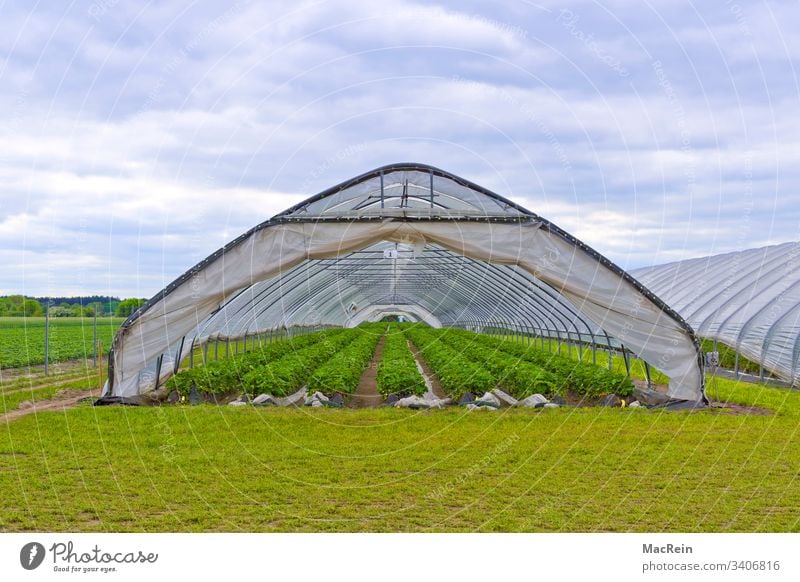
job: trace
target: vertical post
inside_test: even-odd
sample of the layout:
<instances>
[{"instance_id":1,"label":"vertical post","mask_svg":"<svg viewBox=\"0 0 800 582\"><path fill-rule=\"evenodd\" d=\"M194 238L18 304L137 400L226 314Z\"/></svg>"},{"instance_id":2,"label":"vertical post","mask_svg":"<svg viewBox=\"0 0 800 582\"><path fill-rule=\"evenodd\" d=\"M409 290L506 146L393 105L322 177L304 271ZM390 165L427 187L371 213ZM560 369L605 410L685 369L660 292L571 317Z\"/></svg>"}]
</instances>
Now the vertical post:
<instances>
[{"instance_id":1,"label":"vertical post","mask_svg":"<svg viewBox=\"0 0 800 582\"><path fill-rule=\"evenodd\" d=\"M225 358L228 359L230 354L229 339L230 338L226 337L225 352Z\"/></svg>"},{"instance_id":2,"label":"vertical post","mask_svg":"<svg viewBox=\"0 0 800 582\"><path fill-rule=\"evenodd\" d=\"M626 369L626 373L629 378L630 376L630 363L627 349L626 349L623 344L622 349L622 353Z\"/></svg>"},{"instance_id":3,"label":"vertical post","mask_svg":"<svg viewBox=\"0 0 800 582\"><path fill-rule=\"evenodd\" d=\"M158 390L160 383L160 377L164 354L162 353L158 358L156 364L155 385L154 390Z\"/></svg>"},{"instance_id":4,"label":"vertical post","mask_svg":"<svg viewBox=\"0 0 800 582\"><path fill-rule=\"evenodd\" d=\"M98 363L98 375L99 389L102 390L103 386L103 369L102 346L102 342L98 340L97 346L97 350L99 354Z\"/></svg>"},{"instance_id":5,"label":"vertical post","mask_svg":"<svg viewBox=\"0 0 800 582\"><path fill-rule=\"evenodd\" d=\"M173 369L173 375L178 374L183 353L183 350L185 342L185 336L183 336L181 340L175 356L175 359Z\"/></svg>"},{"instance_id":6,"label":"vertical post","mask_svg":"<svg viewBox=\"0 0 800 582\"><path fill-rule=\"evenodd\" d=\"M384 208L384 174L382 170L380 173L380 198L381 208Z\"/></svg>"},{"instance_id":7,"label":"vertical post","mask_svg":"<svg viewBox=\"0 0 800 582\"><path fill-rule=\"evenodd\" d=\"M203 345L203 364L207 364L208 360L208 341L206 341Z\"/></svg>"},{"instance_id":8,"label":"vertical post","mask_svg":"<svg viewBox=\"0 0 800 582\"><path fill-rule=\"evenodd\" d=\"M189 359L189 365L190 369L192 369L194 365L194 346L195 338L193 338L193 339L190 346Z\"/></svg>"},{"instance_id":9,"label":"vertical post","mask_svg":"<svg viewBox=\"0 0 800 582\"><path fill-rule=\"evenodd\" d=\"M430 207L434 209L434 180L433 171L429 169L430 177Z\"/></svg>"},{"instance_id":10,"label":"vertical post","mask_svg":"<svg viewBox=\"0 0 800 582\"><path fill-rule=\"evenodd\" d=\"M47 376L49 372L49 309L50 301L49 296L46 300L45 309L45 342L44 365L44 372Z\"/></svg>"},{"instance_id":11,"label":"vertical post","mask_svg":"<svg viewBox=\"0 0 800 582\"><path fill-rule=\"evenodd\" d=\"M97 328L97 304L95 303L93 310L93 365L97 367L98 361L98 354L97 347L98 343Z\"/></svg>"},{"instance_id":12,"label":"vertical post","mask_svg":"<svg viewBox=\"0 0 800 582\"><path fill-rule=\"evenodd\" d=\"M644 360L644 366L646 379L648 388L652 388L651 374L650 370L650 366L648 362Z\"/></svg>"},{"instance_id":13,"label":"vertical post","mask_svg":"<svg viewBox=\"0 0 800 582\"><path fill-rule=\"evenodd\" d=\"M214 356L215 360L219 360L219 342L218 338L215 338L214 343L215 348L214 351Z\"/></svg>"},{"instance_id":14,"label":"vertical post","mask_svg":"<svg viewBox=\"0 0 800 582\"><path fill-rule=\"evenodd\" d=\"M735 355L734 377L738 380L739 376L739 354L738 349L735 353Z\"/></svg>"}]
</instances>

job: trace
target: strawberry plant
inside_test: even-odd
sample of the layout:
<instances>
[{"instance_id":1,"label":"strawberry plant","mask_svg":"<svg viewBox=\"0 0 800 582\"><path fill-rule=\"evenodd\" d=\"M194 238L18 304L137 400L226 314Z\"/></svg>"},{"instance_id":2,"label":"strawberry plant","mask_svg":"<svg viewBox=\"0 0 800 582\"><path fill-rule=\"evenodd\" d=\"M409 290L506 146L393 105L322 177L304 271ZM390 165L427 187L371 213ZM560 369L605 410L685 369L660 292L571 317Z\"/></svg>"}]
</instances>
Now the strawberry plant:
<instances>
[{"instance_id":1,"label":"strawberry plant","mask_svg":"<svg viewBox=\"0 0 800 582\"><path fill-rule=\"evenodd\" d=\"M408 345L406 337L402 333L398 333L395 325L391 327L384 343L382 358L377 371L377 389L384 397L390 394L407 395L411 394L420 395L424 394L426 390L425 382L417 367L416 361Z\"/></svg>"}]
</instances>

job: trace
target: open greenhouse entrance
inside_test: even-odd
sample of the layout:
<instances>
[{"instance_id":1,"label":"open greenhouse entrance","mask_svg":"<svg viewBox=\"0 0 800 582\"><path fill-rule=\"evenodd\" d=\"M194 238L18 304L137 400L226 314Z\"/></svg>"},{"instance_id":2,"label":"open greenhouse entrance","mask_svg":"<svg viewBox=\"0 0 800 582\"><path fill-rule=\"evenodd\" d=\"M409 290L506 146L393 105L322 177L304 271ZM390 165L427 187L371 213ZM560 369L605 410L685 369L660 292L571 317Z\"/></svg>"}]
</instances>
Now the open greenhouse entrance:
<instances>
[{"instance_id":1,"label":"open greenhouse entrance","mask_svg":"<svg viewBox=\"0 0 800 582\"><path fill-rule=\"evenodd\" d=\"M349 327L398 313L434 327L451 327L521 336L536 341L551 339L570 345L592 346L602 350L628 350L670 376L668 395L677 400L705 402L699 346L691 328L663 302L609 260L548 221L475 184L432 167L415 164L398 164L371 171L319 194L245 233L177 279L126 321L115 340L106 395L128 397L152 390L178 369L180 362L196 347L212 341L244 340L277 330L295 331L328 327Z\"/></svg>"}]
</instances>

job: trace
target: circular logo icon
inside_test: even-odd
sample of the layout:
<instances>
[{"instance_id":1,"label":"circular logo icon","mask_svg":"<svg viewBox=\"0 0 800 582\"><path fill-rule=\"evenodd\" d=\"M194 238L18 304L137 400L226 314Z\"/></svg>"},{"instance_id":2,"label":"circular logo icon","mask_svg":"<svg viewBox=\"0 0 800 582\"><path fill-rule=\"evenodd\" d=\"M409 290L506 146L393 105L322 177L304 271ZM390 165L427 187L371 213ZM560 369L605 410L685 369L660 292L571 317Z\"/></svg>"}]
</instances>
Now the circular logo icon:
<instances>
[{"instance_id":1,"label":"circular logo icon","mask_svg":"<svg viewBox=\"0 0 800 582\"><path fill-rule=\"evenodd\" d=\"M43 545L37 542L30 542L23 546L20 552L20 562L23 568L27 570L33 570L40 566L45 557L45 549Z\"/></svg>"}]
</instances>

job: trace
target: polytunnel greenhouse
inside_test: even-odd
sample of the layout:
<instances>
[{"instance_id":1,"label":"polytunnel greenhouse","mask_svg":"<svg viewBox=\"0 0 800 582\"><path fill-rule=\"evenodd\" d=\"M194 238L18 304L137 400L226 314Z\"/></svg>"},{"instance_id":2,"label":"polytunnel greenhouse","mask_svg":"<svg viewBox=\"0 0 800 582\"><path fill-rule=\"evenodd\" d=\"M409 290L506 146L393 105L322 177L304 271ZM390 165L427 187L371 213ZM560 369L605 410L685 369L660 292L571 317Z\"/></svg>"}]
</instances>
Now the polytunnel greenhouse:
<instances>
[{"instance_id":1,"label":"polytunnel greenhouse","mask_svg":"<svg viewBox=\"0 0 800 582\"><path fill-rule=\"evenodd\" d=\"M379 168L332 187L259 224L197 264L157 294L123 324L113 343L104 397L135 397L161 386L198 347L234 340L247 344L272 332L293 333L330 327L350 327L393 314L439 327L511 333L536 341L548 338L601 351L635 355L670 377L666 394L674 400L705 403L702 355L693 330L680 315L628 273L551 222L497 194L443 170L420 164L395 164Z\"/></svg>"},{"instance_id":2,"label":"polytunnel greenhouse","mask_svg":"<svg viewBox=\"0 0 800 582\"><path fill-rule=\"evenodd\" d=\"M731 347L738 353L760 364L762 378L765 369L795 386L800 383L800 243L793 242L783 244L670 263L634 271L636 277L676 309L694 328L699 336L719 341Z\"/></svg>"}]
</instances>

